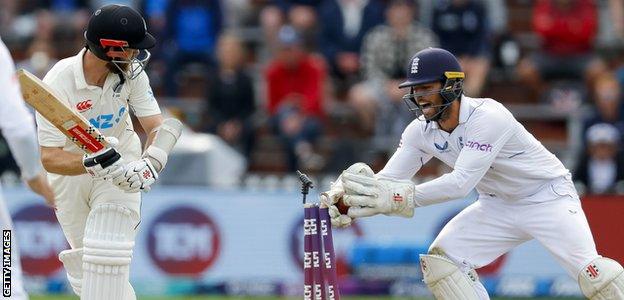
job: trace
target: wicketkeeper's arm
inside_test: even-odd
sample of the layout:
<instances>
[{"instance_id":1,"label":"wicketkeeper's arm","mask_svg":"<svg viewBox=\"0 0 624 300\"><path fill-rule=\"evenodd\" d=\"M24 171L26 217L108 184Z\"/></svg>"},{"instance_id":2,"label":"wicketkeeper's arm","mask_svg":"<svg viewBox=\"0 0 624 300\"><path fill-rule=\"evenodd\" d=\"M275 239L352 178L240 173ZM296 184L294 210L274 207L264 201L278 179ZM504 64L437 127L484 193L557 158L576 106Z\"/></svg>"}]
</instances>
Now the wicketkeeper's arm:
<instances>
[{"instance_id":1,"label":"wicketkeeper's arm","mask_svg":"<svg viewBox=\"0 0 624 300\"><path fill-rule=\"evenodd\" d=\"M453 171L428 182L417 185L414 191L414 205L419 206L424 206L462 198L470 193L486 173L507 141L516 133L517 123L510 114L495 114L475 113L473 123L466 127L466 141L455 163Z\"/></svg>"}]
</instances>

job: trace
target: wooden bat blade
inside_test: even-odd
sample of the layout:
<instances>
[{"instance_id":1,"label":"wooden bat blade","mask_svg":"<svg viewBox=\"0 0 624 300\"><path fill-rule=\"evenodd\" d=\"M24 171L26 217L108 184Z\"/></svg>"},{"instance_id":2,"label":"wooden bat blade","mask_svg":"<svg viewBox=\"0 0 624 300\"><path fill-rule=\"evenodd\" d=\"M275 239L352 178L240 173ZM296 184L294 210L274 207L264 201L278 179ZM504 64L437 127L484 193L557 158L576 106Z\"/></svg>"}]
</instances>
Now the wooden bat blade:
<instances>
[{"instance_id":1,"label":"wooden bat blade","mask_svg":"<svg viewBox=\"0 0 624 300\"><path fill-rule=\"evenodd\" d=\"M107 147L107 143L103 135L94 127L80 115L72 110L56 96L54 91L42 81L34 75L25 70L21 69L16 72L20 86L24 100L80 148L88 153L95 153Z\"/></svg>"}]
</instances>

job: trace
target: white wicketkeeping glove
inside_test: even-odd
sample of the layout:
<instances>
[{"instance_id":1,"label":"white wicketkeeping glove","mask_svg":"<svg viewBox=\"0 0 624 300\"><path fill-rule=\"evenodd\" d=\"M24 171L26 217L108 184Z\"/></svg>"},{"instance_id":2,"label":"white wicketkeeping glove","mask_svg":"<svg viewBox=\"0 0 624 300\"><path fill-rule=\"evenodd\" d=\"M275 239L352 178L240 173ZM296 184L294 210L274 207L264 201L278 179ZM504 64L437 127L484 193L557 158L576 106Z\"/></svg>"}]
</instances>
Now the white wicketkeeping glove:
<instances>
[{"instance_id":1,"label":"white wicketkeeping glove","mask_svg":"<svg viewBox=\"0 0 624 300\"><path fill-rule=\"evenodd\" d=\"M125 171L122 176L119 176L112 182L121 189L128 193L133 193L141 191L147 192L152 188L150 187L158 178L158 174L149 159L144 158L128 163L125 167Z\"/></svg>"},{"instance_id":2,"label":"white wicketkeeping glove","mask_svg":"<svg viewBox=\"0 0 624 300\"><path fill-rule=\"evenodd\" d=\"M90 175L95 179L108 180L112 180L120 176L124 173L124 164L120 154L113 148L119 143L116 137L106 137L105 139L110 146L97 152L87 155L85 154L82 161L86 171Z\"/></svg>"},{"instance_id":3,"label":"white wicketkeeping glove","mask_svg":"<svg viewBox=\"0 0 624 300\"><path fill-rule=\"evenodd\" d=\"M374 176L374 172L369 166L364 163L359 162L352 165L341 173L335 182L332 183L330 190L321 194L321 202L328 207L328 211L332 222L332 226L342 228L350 226L353 221L353 218L346 214L341 213L337 205L340 200L343 205L350 206L342 199L345 194L345 190L343 187L342 179L345 174L362 174L368 176Z\"/></svg>"},{"instance_id":4,"label":"white wicketkeeping glove","mask_svg":"<svg viewBox=\"0 0 624 300\"><path fill-rule=\"evenodd\" d=\"M398 180L383 178L377 178L367 173L363 174L345 173L342 174L342 182L345 192L343 199L346 205L351 206L348 213L351 218L356 218L370 216L378 214L393 215L411 218L414 213L414 209L415 205L413 200L415 187L415 184L409 180Z\"/></svg>"},{"instance_id":5,"label":"white wicketkeeping glove","mask_svg":"<svg viewBox=\"0 0 624 300\"><path fill-rule=\"evenodd\" d=\"M332 183L330 190L322 193L320 198L323 205L327 207L331 222L333 227L342 228L350 226L353 219L347 215L341 214L337 206L336 205L341 199L344 194L344 190L342 187L342 183L340 177L336 180L337 181Z\"/></svg>"}]
</instances>

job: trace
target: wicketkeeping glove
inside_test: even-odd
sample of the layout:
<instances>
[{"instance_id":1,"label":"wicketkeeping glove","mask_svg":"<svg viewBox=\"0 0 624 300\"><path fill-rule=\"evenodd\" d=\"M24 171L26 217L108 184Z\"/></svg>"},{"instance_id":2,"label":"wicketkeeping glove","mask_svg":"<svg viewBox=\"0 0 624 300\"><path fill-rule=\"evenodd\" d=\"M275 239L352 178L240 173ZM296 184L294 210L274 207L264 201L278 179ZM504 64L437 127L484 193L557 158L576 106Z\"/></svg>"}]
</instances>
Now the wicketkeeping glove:
<instances>
[{"instance_id":1,"label":"wicketkeeping glove","mask_svg":"<svg viewBox=\"0 0 624 300\"><path fill-rule=\"evenodd\" d=\"M360 174L368 176L374 176L374 171L369 166L364 163L359 162L352 165L350 167L343 171L336 181L332 183L330 190L321 194L321 202L328 207L328 211L332 222L332 226L341 228L350 226L353 221L353 218L347 214L341 213L338 207L340 201L342 201L342 205L349 206L349 204L344 201L343 197L345 194L345 190L343 186L343 181L342 179L345 174ZM349 208L350 211L353 208Z\"/></svg>"},{"instance_id":2,"label":"wicketkeeping glove","mask_svg":"<svg viewBox=\"0 0 624 300\"><path fill-rule=\"evenodd\" d=\"M413 200L414 194L415 184L409 180L398 180L383 178L377 178L367 173L363 174L345 173L342 174L342 182L345 192L343 199L346 205L351 206L348 213L351 218L356 218L370 216L378 214L395 215L409 218L413 216L415 204Z\"/></svg>"},{"instance_id":3,"label":"wicketkeeping glove","mask_svg":"<svg viewBox=\"0 0 624 300\"><path fill-rule=\"evenodd\" d=\"M350 226L352 222L352 218L347 215L341 213L336 205L341 199L344 194L344 190L342 187L342 183L340 177L336 181L331 184L330 190L322 193L320 199L322 204L327 207L331 222L333 227L341 228Z\"/></svg>"},{"instance_id":4,"label":"wicketkeeping glove","mask_svg":"<svg viewBox=\"0 0 624 300\"><path fill-rule=\"evenodd\" d=\"M82 161L87 173L95 179L111 180L123 174L124 168L123 160L118 152L114 148L118 143L117 139L113 137L106 137L109 147L98 152L87 155L85 154Z\"/></svg>"},{"instance_id":5,"label":"wicketkeeping glove","mask_svg":"<svg viewBox=\"0 0 624 300\"><path fill-rule=\"evenodd\" d=\"M129 163L125 167L125 171L122 176L119 176L112 182L127 193L132 193L142 191L147 192L152 188L150 187L158 178L158 174L149 159L143 158Z\"/></svg>"}]
</instances>

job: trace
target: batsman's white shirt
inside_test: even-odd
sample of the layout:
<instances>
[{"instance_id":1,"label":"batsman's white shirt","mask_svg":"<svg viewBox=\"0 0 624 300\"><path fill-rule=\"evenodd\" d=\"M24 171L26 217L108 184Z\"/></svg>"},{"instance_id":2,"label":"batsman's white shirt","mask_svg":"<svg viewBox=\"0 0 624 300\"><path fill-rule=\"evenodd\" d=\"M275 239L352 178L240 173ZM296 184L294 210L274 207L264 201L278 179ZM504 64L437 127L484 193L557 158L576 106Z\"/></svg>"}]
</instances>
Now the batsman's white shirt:
<instances>
[{"instance_id":1,"label":"batsman's white shirt","mask_svg":"<svg viewBox=\"0 0 624 300\"><path fill-rule=\"evenodd\" d=\"M398 149L378 176L396 179L410 179L429 160L435 156L454 170L431 181L416 185L415 201L418 206L427 205L465 197L474 187L479 192L479 199L459 214L445 226L431 247L440 247L457 263L467 268L477 268L487 264L519 244L534 238L545 246L574 278L583 267L598 256L590 230L568 171L561 162L527 131L502 104L492 99L461 97L459 124L450 134L441 130L437 123L415 120L405 129Z\"/></svg>"},{"instance_id":2,"label":"batsman's white shirt","mask_svg":"<svg viewBox=\"0 0 624 300\"><path fill-rule=\"evenodd\" d=\"M150 87L148 77L144 72L133 80L128 80L121 86L118 74L108 74L103 87L87 85L83 69L83 57L86 50L82 49L76 56L61 60L49 71L43 80L55 91L57 96L73 110L79 113L106 136L113 136L119 138L119 144L116 148L126 163L139 159L141 154L141 144L128 115L130 109L137 117L142 117L160 114L160 110ZM57 217L72 248L81 247L85 224L90 208L102 203L114 203L121 204L140 214L140 193L126 193L106 181L94 180L87 174L76 176L66 176L50 173L48 177L54 190L57 200ZM84 153L41 115L37 114L39 145L47 147L61 147L68 152Z\"/></svg>"},{"instance_id":3,"label":"batsman's white shirt","mask_svg":"<svg viewBox=\"0 0 624 300\"><path fill-rule=\"evenodd\" d=\"M111 73L107 76L103 87L87 85L83 70L83 57L86 50L82 49L76 56L61 60L47 73L43 80L47 84L55 91L57 96L73 110L79 113L106 136L113 136L118 138L120 142L117 150L126 155L140 155L141 147L135 145L131 139L138 141L138 137L134 131L128 114L130 108L139 117L155 115L161 113L150 87L147 75L143 72L135 80L127 80L123 85L119 87L119 76ZM41 146L50 147L62 147L67 151L78 153L84 153L76 146L54 126L39 114L37 114L38 134Z\"/></svg>"}]
</instances>

